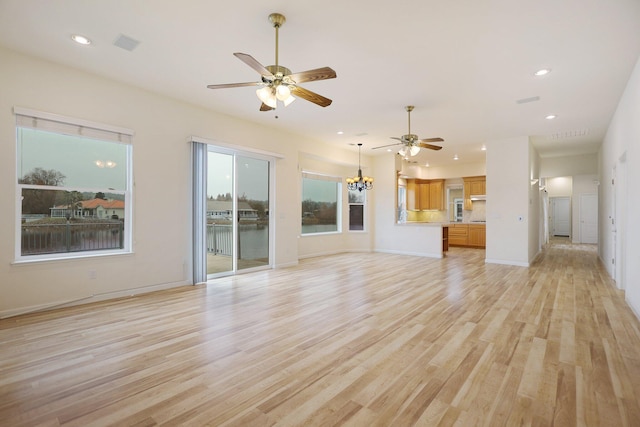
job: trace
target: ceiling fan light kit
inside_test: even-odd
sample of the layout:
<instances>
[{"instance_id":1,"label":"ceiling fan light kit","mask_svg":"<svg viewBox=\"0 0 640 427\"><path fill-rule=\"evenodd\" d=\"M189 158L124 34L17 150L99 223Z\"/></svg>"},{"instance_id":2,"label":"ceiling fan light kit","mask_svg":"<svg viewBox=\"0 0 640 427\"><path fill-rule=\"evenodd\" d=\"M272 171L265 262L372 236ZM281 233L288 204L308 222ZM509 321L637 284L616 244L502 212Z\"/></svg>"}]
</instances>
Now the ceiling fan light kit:
<instances>
[{"instance_id":1,"label":"ceiling fan light kit","mask_svg":"<svg viewBox=\"0 0 640 427\"><path fill-rule=\"evenodd\" d=\"M275 29L275 65L264 66L248 54L235 52L235 56L261 74L261 81L254 82L208 85L209 89L214 89L249 86L261 86L256 93L261 102L260 111L269 111L277 108L278 101L282 102L285 107L289 105L296 99L294 95L323 107L330 105L332 100L303 88L298 84L311 81L330 79L337 76L334 70L329 67L324 67L297 73L292 73L289 69L278 64L278 56L279 28L286 22L286 18L281 13L273 13L269 15L269 20Z\"/></svg>"}]
</instances>

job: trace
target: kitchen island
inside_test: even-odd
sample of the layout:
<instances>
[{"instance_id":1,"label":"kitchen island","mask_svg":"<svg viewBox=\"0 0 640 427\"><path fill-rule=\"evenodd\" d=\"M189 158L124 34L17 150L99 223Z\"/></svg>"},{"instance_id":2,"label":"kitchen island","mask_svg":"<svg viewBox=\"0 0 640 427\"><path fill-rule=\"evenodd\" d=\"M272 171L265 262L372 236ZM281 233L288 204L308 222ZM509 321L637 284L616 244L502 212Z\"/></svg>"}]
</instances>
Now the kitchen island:
<instances>
[{"instance_id":1,"label":"kitchen island","mask_svg":"<svg viewBox=\"0 0 640 427\"><path fill-rule=\"evenodd\" d=\"M413 222L408 222L399 225L410 226L434 227L443 229L439 239L442 243L442 251L446 252L450 246L459 247L479 248L484 249L486 246L486 222L424 222L417 221Z\"/></svg>"},{"instance_id":2,"label":"kitchen island","mask_svg":"<svg viewBox=\"0 0 640 427\"><path fill-rule=\"evenodd\" d=\"M398 249L389 251L389 252L430 257L442 258L448 247L446 244L448 237L448 223L432 222L409 221L402 223L396 223L393 242L383 242Z\"/></svg>"}]
</instances>

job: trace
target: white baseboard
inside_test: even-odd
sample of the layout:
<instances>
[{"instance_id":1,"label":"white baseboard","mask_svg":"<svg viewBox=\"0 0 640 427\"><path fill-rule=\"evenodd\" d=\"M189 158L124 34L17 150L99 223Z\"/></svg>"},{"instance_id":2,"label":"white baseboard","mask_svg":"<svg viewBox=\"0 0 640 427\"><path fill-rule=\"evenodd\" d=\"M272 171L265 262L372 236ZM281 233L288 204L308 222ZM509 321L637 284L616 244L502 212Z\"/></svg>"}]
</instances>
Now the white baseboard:
<instances>
[{"instance_id":1,"label":"white baseboard","mask_svg":"<svg viewBox=\"0 0 640 427\"><path fill-rule=\"evenodd\" d=\"M303 259L319 257L324 256L330 256L345 253L369 253L373 251L367 250L342 250L340 251L327 251L310 254L299 256L299 259Z\"/></svg>"},{"instance_id":2,"label":"white baseboard","mask_svg":"<svg viewBox=\"0 0 640 427\"><path fill-rule=\"evenodd\" d=\"M57 301L49 303L36 305L14 309L0 311L0 319L49 310L56 308L61 308L68 307L101 301L137 295L156 291L169 289L182 286L191 285L189 282L183 281L148 286L120 291L84 296L71 300Z\"/></svg>"},{"instance_id":3,"label":"white baseboard","mask_svg":"<svg viewBox=\"0 0 640 427\"><path fill-rule=\"evenodd\" d=\"M491 259L485 259L485 263L488 264L495 264L508 265L524 267L530 267L530 263L511 261L507 260Z\"/></svg>"},{"instance_id":4,"label":"white baseboard","mask_svg":"<svg viewBox=\"0 0 640 427\"><path fill-rule=\"evenodd\" d=\"M291 267L299 264L298 261L293 261L291 262L283 263L275 265L274 264L274 269Z\"/></svg>"},{"instance_id":5,"label":"white baseboard","mask_svg":"<svg viewBox=\"0 0 640 427\"><path fill-rule=\"evenodd\" d=\"M625 291L625 301L638 320L640 321L640 312L637 311L634 306L629 300L627 297L627 293Z\"/></svg>"},{"instance_id":6,"label":"white baseboard","mask_svg":"<svg viewBox=\"0 0 640 427\"><path fill-rule=\"evenodd\" d=\"M405 251L389 250L385 250L377 249L373 252L384 253L395 254L400 255L417 256L421 257L434 258L443 259L443 253L435 253L417 252Z\"/></svg>"}]
</instances>

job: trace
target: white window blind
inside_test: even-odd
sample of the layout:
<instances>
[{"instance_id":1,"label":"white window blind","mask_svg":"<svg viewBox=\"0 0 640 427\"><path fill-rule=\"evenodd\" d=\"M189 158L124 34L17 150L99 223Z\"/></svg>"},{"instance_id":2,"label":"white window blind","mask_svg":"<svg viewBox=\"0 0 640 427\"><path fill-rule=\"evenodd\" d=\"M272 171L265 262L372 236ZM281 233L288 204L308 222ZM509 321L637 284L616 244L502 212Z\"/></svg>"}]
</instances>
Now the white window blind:
<instances>
[{"instance_id":1,"label":"white window blind","mask_svg":"<svg viewBox=\"0 0 640 427\"><path fill-rule=\"evenodd\" d=\"M14 107L14 112L16 116L16 125L19 127L39 130L57 133L74 136L79 136L113 142L118 142L131 144L134 132L129 129L114 126L50 113L33 110L19 107Z\"/></svg>"}]
</instances>

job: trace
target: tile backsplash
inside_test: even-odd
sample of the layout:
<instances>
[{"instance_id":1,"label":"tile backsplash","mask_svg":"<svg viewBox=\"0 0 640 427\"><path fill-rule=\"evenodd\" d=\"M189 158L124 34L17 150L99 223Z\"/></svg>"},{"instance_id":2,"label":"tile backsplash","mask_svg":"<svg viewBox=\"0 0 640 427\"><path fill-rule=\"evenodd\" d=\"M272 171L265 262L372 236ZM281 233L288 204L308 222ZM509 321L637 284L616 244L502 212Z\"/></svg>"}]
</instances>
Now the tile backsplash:
<instances>
[{"instance_id":1,"label":"tile backsplash","mask_svg":"<svg viewBox=\"0 0 640 427\"><path fill-rule=\"evenodd\" d=\"M471 222L486 221L486 200L478 200L472 202L472 208L469 220Z\"/></svg>"},{"instance_id":2,"label":"tile backsplash","mask_svg":"<svg viewBox=\"0 0 640 427\"><path fill-rule=\"evenodd\" d=\"M447 211L435 211L429 210L427 211L407 211L407 221L412 222L447 222Z\"/></svg>"}]
</instances>

